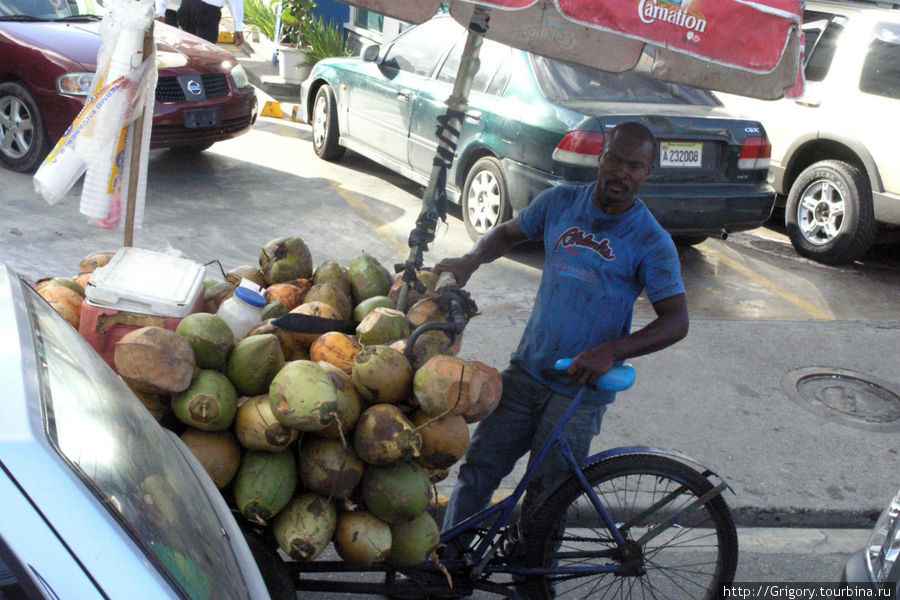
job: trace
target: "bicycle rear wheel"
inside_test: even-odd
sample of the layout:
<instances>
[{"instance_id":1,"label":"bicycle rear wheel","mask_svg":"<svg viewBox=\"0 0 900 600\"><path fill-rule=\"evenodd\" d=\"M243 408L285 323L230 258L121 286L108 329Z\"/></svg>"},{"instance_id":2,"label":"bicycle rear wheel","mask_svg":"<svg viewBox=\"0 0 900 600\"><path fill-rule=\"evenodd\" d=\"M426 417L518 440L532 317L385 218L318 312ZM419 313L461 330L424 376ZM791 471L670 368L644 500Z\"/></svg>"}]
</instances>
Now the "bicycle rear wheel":
<instances>
[{"instance_id":1,"label":"bicycle rear wheel","mask_svg":"<svg viewBox=\"0 0 900 600\"><path fill-rule=\"evenodd\" d=\"M627 565L627 574L561 574L527 577L527 595L531 600L598 598L682 598L690 600L721 597L721 584L732 582L737 565L738 549L736 529L724 499L718 494L691 512L684 509L713 487L706 477L680 462L656 455L637 454L615 457L592 464L585 469L585 476L627 541L635 543L653 527L678 513L678 522L641 546L633 545L630 559L623 556L576 479L572 477L535 510L526 526L526 564L530 567L578 567L606 565ZM664 498L671 500L660 505Z\"/></svg>"}]
</instances>

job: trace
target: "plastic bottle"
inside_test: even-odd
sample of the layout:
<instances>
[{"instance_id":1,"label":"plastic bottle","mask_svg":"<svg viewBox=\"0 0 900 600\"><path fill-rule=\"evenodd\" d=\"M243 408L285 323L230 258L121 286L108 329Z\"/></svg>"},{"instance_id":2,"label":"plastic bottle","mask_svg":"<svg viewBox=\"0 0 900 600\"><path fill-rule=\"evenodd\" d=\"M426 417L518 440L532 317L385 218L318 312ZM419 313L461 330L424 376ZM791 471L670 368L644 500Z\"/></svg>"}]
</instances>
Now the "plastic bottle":
<instances>
[{"instance_id":1,"label":"plastic bottle","mask_svg":"<svg viewBox=\"0 0 900 600\"><path fill-rule=\"evenodd\" d=\"M250 289L242 287L237 287L233 295L221 304L216 314L228 323L237 341L240 339L262 320L262 310L266 305L266 301L262 295Z\"/></svg>"}]
</instances>

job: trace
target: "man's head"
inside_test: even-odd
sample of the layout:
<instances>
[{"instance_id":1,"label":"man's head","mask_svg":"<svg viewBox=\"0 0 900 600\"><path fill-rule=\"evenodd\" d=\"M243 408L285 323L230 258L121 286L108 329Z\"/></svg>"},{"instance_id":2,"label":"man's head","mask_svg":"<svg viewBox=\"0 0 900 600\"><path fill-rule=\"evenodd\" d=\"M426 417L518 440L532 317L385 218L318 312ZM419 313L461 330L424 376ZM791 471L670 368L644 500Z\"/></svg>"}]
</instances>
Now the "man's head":
<instances>
[{"instance_id":1,"label":"man's head","mask_svg":"<svg viewBox=\"0 0 900 600\"><path fill-rule=\"evenodd\" d=\"M599 171L594 203L608 214L620 214L628 210L634 203L634 196L643 182L652 172L657 152L657 140L648 128L638 122L626 122L615 127L609 134L599 159Z\"/></svg>"}]
</instances>

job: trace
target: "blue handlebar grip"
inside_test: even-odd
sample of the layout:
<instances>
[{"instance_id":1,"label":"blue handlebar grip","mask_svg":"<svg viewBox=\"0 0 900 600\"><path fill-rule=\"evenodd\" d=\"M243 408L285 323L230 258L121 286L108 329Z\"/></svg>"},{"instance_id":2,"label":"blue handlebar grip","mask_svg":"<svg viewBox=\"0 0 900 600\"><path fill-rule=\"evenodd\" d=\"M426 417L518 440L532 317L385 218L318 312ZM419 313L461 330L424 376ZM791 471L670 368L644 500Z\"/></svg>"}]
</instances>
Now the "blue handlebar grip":
<instances>
[{"instance_id":1,"label":"blue handlebar grip","mask_svg":"<svg viewBox=\"0 0 900 600\"><path fill-rule=\"evenodd\" d=\"M615 392L623 391L629 389L634 383L636 376L635 369L630 365L626 365L615 366L597 380L595 384L597 388ZM568 358L560 359L555 363L556 370L567 370L571 365L574 359Z\"/></svg>"}]
</instances>

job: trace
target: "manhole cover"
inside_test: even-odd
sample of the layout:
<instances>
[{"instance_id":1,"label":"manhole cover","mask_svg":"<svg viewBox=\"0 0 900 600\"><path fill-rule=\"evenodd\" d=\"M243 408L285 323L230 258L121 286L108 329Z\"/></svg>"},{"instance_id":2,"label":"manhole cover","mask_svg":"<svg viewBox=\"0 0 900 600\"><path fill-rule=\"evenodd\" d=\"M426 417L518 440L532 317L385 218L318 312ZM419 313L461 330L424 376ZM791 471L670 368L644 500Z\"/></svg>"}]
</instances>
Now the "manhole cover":
<instances>
[{"instance_id":1,"label":"manhole cover","mask_svg":"<svg viewBox=\"0 0 900 600\"><path fill-rule=\"evenodd\" d=\"M816 367L793 370L784 376L782 383L786 392L804 408L833 421L867 430L887 432L900 431L900 395L892 389L891 385L868 376L842 369Z\"/></svg>"}]
</instances>

